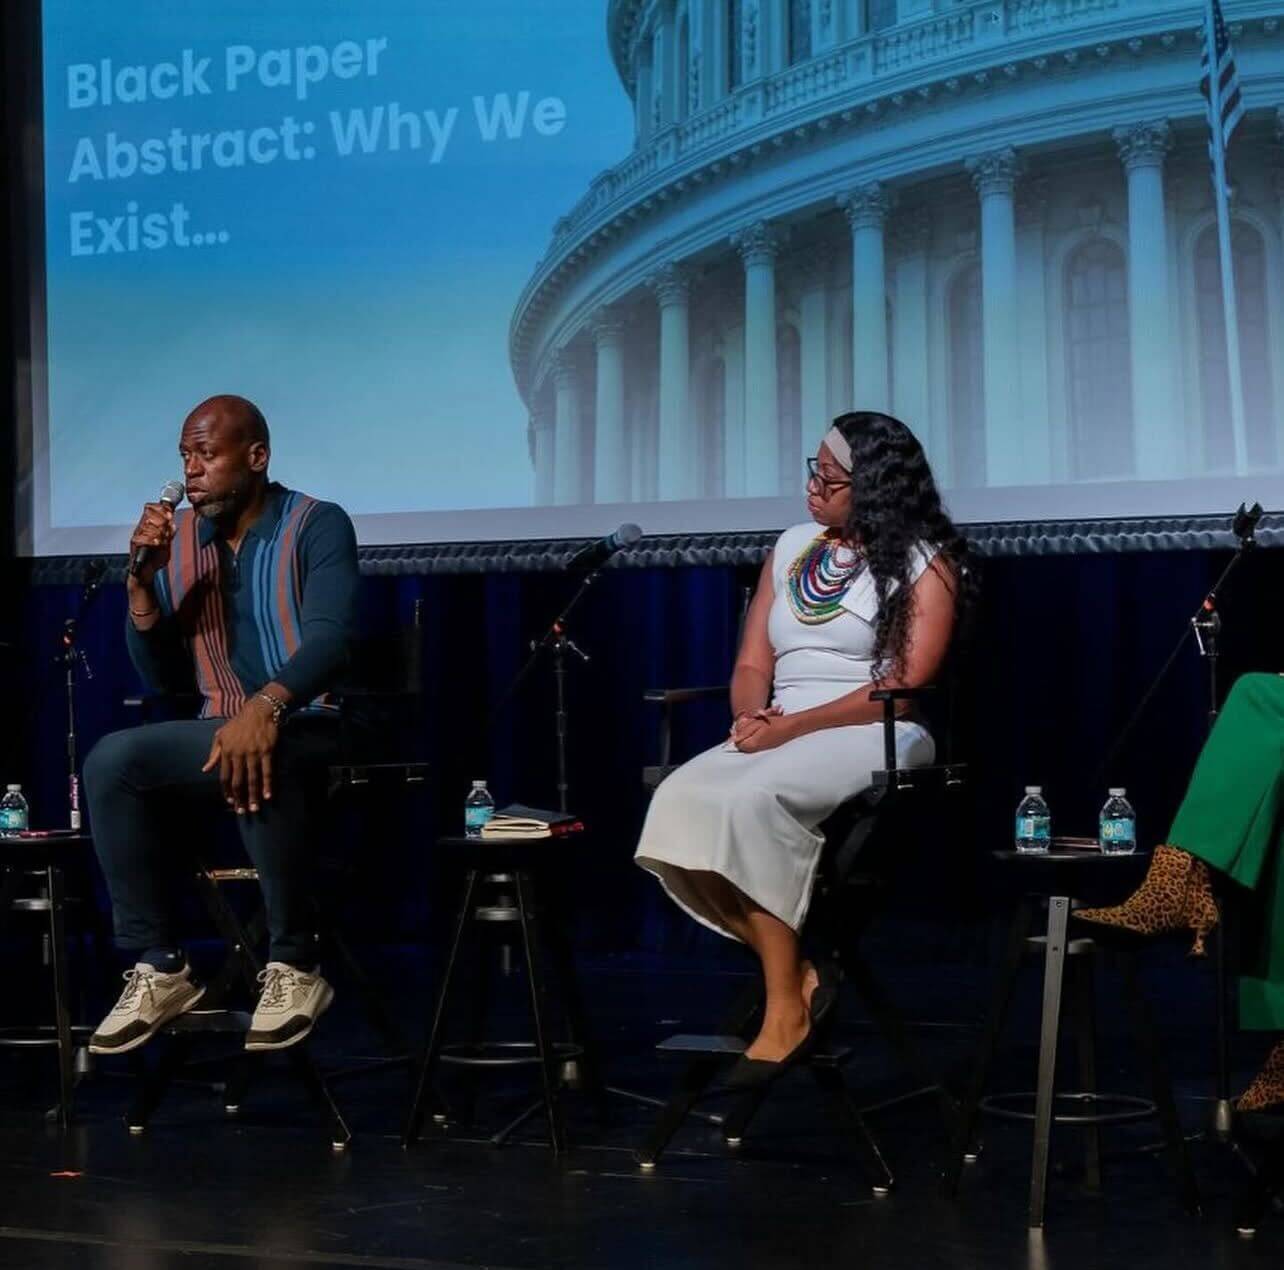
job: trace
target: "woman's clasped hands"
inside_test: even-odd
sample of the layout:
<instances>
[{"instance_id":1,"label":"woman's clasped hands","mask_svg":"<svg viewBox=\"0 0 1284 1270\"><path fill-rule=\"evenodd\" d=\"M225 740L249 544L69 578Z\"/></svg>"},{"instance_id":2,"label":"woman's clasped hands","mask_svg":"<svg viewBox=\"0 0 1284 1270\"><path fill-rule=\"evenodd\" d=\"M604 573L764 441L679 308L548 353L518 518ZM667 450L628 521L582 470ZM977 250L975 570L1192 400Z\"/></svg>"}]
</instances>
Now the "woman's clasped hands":
<instances>
[{"instance_id":1,"label":"woman's clasped hands","mask_svg":"<svg viewBox=\"0 0 1284 1270\"><path fill-rule=\"evenodd\" d=\"M736 749L745 753L753 753L773 748L782 744L792 737L792 725L779 705L774 704L752 711L741 711L732 722L729 739Z\"/></svg>"}]
</instances>

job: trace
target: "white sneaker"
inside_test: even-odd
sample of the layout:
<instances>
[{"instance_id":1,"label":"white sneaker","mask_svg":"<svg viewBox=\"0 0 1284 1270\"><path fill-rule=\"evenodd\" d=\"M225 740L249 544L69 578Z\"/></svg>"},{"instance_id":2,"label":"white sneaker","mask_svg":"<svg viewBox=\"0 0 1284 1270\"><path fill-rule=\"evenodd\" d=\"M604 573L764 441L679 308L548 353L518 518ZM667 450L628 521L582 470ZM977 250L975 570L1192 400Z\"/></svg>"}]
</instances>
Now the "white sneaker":
<instances>
[{"instance_id":1,"label":"white sneaker","mask_svg":"<svg viewBox=\"0 0 1284 1270\"><path fill-rule=\"evenodd\" d=\"M245 1042L247 1052L284 1049L301 1041L309 1034L317 1020L332 1003L334 996L333 988L317 973L308 973L282 962L269 962L257 977L263 986Z\"/></svg>"},{"instance_id":2,"label":"white sneaker","mask_svg":"<svg viewBox=\"0 0 1284 1270\"><path fill-rule=\"evenodd\" d=\"M143 1045L163 1026L195 1005L204 994L205 987L192 982L189 966L173 974L162 973L147 963L137 963L133 969L124 973L125 987L118 1001L90 1038L89 1051L96 1054L124 1053Z\"/></svg>"}]
</instances>

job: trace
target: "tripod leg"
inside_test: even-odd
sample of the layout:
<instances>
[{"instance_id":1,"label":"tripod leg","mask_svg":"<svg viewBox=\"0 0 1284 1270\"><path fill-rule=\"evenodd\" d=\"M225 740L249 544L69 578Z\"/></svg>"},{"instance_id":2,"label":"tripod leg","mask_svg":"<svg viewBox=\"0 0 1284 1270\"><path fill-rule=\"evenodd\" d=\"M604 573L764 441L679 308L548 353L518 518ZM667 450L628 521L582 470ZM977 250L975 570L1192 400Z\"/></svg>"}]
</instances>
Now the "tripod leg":
<instances>
[{"instance_id":1,"label":"tripod leg","mask_svg":"<svg viewBox=\"0 0 1284 1270\"><path fill-rule=\"evenodd\" d=\"M74 1086L74 1051L70 1023L66 958L65 901L63 871L51 864L46 870L49 910L49 924L59 1079L59 1096L57 1114L59 1127L65 1129L70 1123Z\"/></svg>"},{"instance_id":2,"label":"tripod leg","mask_svg":"<svg viewBox=\"0 0 1284 1270\"><path fill-rule=\"evenodd\" d=\"M984 1094L1011 1000L1026 952L1026 946L1031 927L1031 907L1029 901L1021 900L1010 926L1006 950L995 984L984 1030L969 1083L957 1116L955 1137L944 1181L945 1193L952 1198L957 1195L966 1158L974 1151L974 1138L981 1100Z\"/></svg>"},{"instance_id":3,"label":"tripod leg","mask_svg":"<svg viewBox=\"0 0 1284 1270\"><path fill-rule=\"evenodd\" d=\"M429 1101L434 1097L432 1088L444 1035L444 1021L461 949L471 917L479 876L478 870L470 870L467 875L445 970L432 1018L427 1045L419 1069L415 1093L402 1136L402 1147L408 1147L419 1137Z\"/></svg>"},{"instance_id":4,"label":"tripod leg","mask_svg":"<svg viewBox=\"0 0 1284 1270\"><path fill-rule=\"evenodd\" d=\"M540 920L530 874L520 870L515 874L519 910L527 965L532 1017L543 1095L553 1152L558 1156L566 1149L559 1102L556 1047L549 1033L546 989L540 942Z\"/></svg>"}]
</instances>

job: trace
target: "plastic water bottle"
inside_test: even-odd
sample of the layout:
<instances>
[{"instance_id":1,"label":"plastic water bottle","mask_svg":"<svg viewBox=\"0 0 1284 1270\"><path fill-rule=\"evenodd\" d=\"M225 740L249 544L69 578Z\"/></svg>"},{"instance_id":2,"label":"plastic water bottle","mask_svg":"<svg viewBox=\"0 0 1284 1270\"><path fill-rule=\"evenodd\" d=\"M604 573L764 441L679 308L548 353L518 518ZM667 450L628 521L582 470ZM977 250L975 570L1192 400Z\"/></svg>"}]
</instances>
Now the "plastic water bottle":
<instances>
[{"instance_id":1,"label":"plastic water bottle","mask_svg":"<svg viewBox=\"0 0 1284 1270\"><path fill-rule=\"evenodd\" d=\"M471 838L480 837L484 825L493 817L495 810L494 800L487 788L487 782L483 780L473 780L471 791L465 802L465 835Z\"/></svg>"},{"instance_id":2,"label":"plastic water bottle","mask_svg":"<svg viewBox=\"0 0 1284 1270\"><path fill-rule=\"evenodd\" d=\"M1099 822L1099 843L1101 851L1108 854L1129 854L1136 850L1136 814L1126 797L1126 790L1122 788L1111 788L1108 792L1108 798L1100 813Z\"/></svg>"},{"instance_id":3,"label":"plastic water bottle","mask_svg":"<svg viewBox=\"0 0 1284 1270\"><path fill-rule=\"evenodd\" d=\"M29 810L27 801L23 795L19 784L8 784L5 795L0 800L0 836L13 836L29 828Z\"/></svg>"},{"instance_id":4,"label":"plastic water bottle","mask_svg":"<svg viewBox=\"0 0 1284 1270\"><path fill-rule=\"evenodd\" d=\"M1015 833L1016 851L1023 853L1045 853L1050 849L1052 834L1050 809L1042 796L1042 786L1026 786L1024 797L1016 810Z\"/></svg>"}]
</instances>

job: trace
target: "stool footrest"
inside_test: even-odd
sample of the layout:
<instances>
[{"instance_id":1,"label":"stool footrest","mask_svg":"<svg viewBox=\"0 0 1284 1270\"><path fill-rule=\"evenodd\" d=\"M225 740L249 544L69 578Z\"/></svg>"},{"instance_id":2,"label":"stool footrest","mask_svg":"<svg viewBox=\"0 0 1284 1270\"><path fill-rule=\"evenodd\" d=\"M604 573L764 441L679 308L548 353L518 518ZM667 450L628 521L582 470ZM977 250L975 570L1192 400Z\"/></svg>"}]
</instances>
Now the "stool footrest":
<instances>
[{"instance_id":1,"label":"stool footrest","mask_svg":"<svg viewBox=\"0 0 1284 1270\"><path fill-rule=\"evenodd\" d=\"M667 1053L702 1054L736 1056L742 1054L748 1042L740 1036L724 1035L675 1034L659 1042L656 1047L657 1051Z\"/></svg>"},{"instance_id":2,"label":"stool footrest","mask_svg":"<svg viewBox=\"0 0 1284 1270\"><path fill-rule=\"evenodd\" d=\"M17 1025L0 1028L0 1047L21 1048L57 1046L59 1042L56 1028L52 1025ZM72 1024L69 1030L74 1044L84 1044L95 1030L90 1025Z\"/></svg>"},{"instance_id":3,"label":"stool footrest","mask_svg":"<svg viewBox=\"0 0 1284 1270\"><path fill-rule=\"evenodd\" d=\"M441 1047L438 1061L460 1066L505 1067L539 1064L541 1060L536 1045L528 1041L488 1041L484 1042L447 1044ZM584 1045L569 1042L556 1042L550 1047L559 1062L582 1057L585 1052Z\"/></svg>"},{"instance_id":4,"label":"stool footrest","mask_svg":"<svg viewBox=\"0 0 1284 1270\"><path fill-rule=\"evenodd\" d=\"M735 1057L743 1054L748 1042L740 1036L731 1035L674 1034L656 1045L657 1052ZM850 1057L851 1051L849 1047L824 1045L817 1048L809 1058L810 1063L825 1066L840 1066Z\"/></svg>"},{"instance_id":5,"label":"stool footrest","mask_svg":"<svg viewBox=\"0 0 1284 1270\"><path fill-rule=\"evenodd\" d=\"M1070 1103L1085 1106L1119 1107L1117 1111L1094 1111L1077 1114L1066 1112L1053 1113L1053 1122L1059 1124L1090 1126L1128 1123L1154 1117L1158 1111L1154 1101L1137 1096L1102 1092L1057 1092L1052 1095L1055 1103ZM982 1099L978 1105L983 1112L1004 1119L1024 1121L1035 1121L1035 1112L1003 1105L1018 1100L1028 1101L1033 1107L1036 1097L1035 1091L1015 1091L990 1095Z\"/></svg>"}]
</instances>

